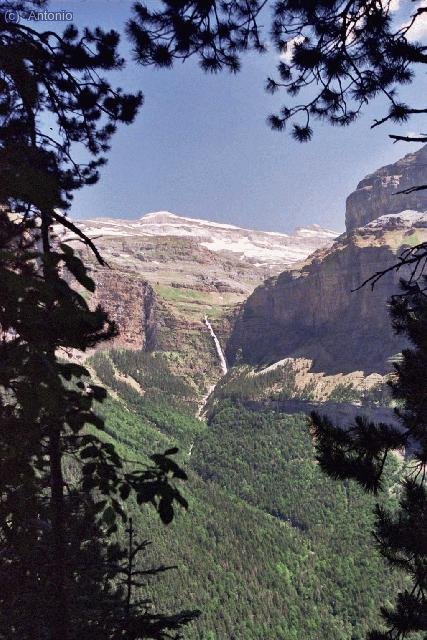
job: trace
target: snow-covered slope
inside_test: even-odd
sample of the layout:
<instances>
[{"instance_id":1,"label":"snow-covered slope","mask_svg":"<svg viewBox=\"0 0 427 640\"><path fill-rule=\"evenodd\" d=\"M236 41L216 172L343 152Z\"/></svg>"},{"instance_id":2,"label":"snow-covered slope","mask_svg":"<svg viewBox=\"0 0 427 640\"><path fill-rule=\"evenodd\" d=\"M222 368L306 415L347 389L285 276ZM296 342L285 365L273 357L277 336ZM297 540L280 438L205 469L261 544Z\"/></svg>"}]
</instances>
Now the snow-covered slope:
<instances>
[{"instance_id":1,"label":"snow-covered slope","mask_svg":"<svg viewBox=\"0 0 427 640\"><path fill-rule=\"evenodd\" d=\"M427 212L422 212L411 210L406 210L393 214L385 214L365 225L362 229L370 230L373 229L406 229L427 228Z\"/></svg>"},{"instance_id":2,"label":"snow-covered slope","mask_svg":"<svg viewBox=\"0 0 427 640\"><path fill-rule=\"evenodd\" d=\"M233 225L180 216L166 211L161 211L148 214L137 220L99 218L79 221L79 225L89 237L103 238L110 237L134 238L140 236L168 236L189 237L213 252L229 252L240 255L242 259L248 260L257 265L274 265L279 264L285 266L304 259L318 248L331 245L337 233L315 225L305 228L298 228L293 235L278 233L244 229Z\"/></svg>"}]
</instances>

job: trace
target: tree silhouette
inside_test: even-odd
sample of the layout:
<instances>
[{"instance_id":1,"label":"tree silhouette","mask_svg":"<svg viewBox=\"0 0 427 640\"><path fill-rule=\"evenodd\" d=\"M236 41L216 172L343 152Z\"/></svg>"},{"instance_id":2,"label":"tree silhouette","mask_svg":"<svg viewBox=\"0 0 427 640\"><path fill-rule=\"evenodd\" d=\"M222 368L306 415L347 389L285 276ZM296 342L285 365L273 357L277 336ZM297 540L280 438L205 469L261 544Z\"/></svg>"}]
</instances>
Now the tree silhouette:
<instances>
[{"instance_id":1,"label":"tree silhouette","mask_svg":"<svg viewBox=\"0 0 427 640\"><path fill-rule=\"evenodd\" d=\"M0 237L0 283L2 290L0 313L3 340L0 344L1 369L0 376L0 431L2 499L0 503L0 573L9 586L0 597L0 638L53 638L63 634L68 638L95 638L94 629L101 627L104 638L114 637L114 631L126 618L126 600L107 586L116 579L114 572L102 573L103 544L116 528L116 514L125 519L122 503L134 491L139 504L152 503L166 524L172 520L174 500L186 507L186 502L175 486L173 479L185 479L185 474L170 458L176 450L153 456L152 464L131 470L123 464L112 446L84 428L88 423L102 432L104 423L95 410L94 401L103 401L104 389L90 383L86 368L71 362L65 362L51 355L51 344L78 349L110 334L104 330L105 315L101 310L89 311L83 298L69 287L65 280L46 281L35 260L44 258L33 248L34 221L23 222L21 217L15 223L3 213ZM178 628L177 621L188 620L195 614L184 613L179 616L133 616L134 638L162 637L160 630ZM106 594L109 609L115 601L115 617L96 618ZM52 433L54 426L60 434L57 451L52 452ZM84 561L79 555L92 539L96 553L85 552ZM53 501L54 482L60 483L60 497ZM49 261L57 260L63 254L50 251ZM59 468L52 470L54 455L59 455ZM96 586L102 578L107 585L102 593ZM88 277L80 263L76 262L82 270L80 280ZM151 629L157 629L157 635L149 635ZM85 607L75 609L76 601ZM81 518L85 526L76 526ZM72 473L66 472L71 463Z\"/></svg>"},{"instance_id":2,"label":"tree silhouette","mask_svg":"<svg viewBox=\"0 0 427 640\"><path fill-rule=\"evenodd\" d=\"M394 364L395 376L390 384L394 398L401 403L402 408L396 410L400 420L400 427L372 423L362 418L357 418L355 423L348 431L333 425L330 420L315 413L312 415L319 461L323 470L335 479L353 478L368 491L376 493L380 490L385 463L390 453L395 450L406 451L408 461L400 492L399 509L393 514L377 506L376 516L375 538L381 552L391 566L397 567L410 576L412 588L399 593L394 609L383 608L382 613L389 628L387 632L374 631L369 635L370 640L395 639L405 638L413 632L427 631L427 497L425 484L427 457L427 392L425 384L425 373L427 365L427 298L418 283L410 285L403 284L403 295L396 295L391 302L391 314L395 331L407 337L413 347L403 350L401 360Z\"/></svg>"},{"instance_id":3,"label":"tree silhouette","mask_svg":"<svg viewBox=\"0 0 427 640\"><path fill-rule=\"evenodd\" d=\"M103 388L91 383L88 370L68 358L73 350L84 351L116 335L116 328L101 308L91 310L76 285L91 293L95 287L84 265L71 248L58 240L53 223L72 229L104 265L95 245L61 212L69 207L74 190L95 183L117 124L131 124L143 99L140 93L128 94L111 86L102 73L122 69L124 62L117 53L119 34L98 29L79 31L71 24L62 35L52 31L39 32L26 25L7 22L4 10L22 8L22 2L1 2L0 7L0 203L0 283L2 294L0 305L0 362L0 432L2 495L0 503L0 571L11 588L0 597L1 620L0 637L61 640L83 638L103 637L162 638L194 617L195 611L167 617L134 614L131 631L122 636L127 603L114 590L114 573L102 572L103 540L117 530L116 517L126 518L122 503L134 492L139 504L152 504L165 524L172 521L175 505L188 506L175 484L187 476L171 458L176 449L153 456L149 465L129 470L112 446L102 439L104 424L95 407L106 396ZM97 617L102 577L104 593L117 596L120 615ZM85 160L77 163L73 156L75 149L87 151ZM66 466L75 461L73 480L67 476ZM90 540L94 539L95 553L83 553ZM43 0L37 0L24 6L44 6Z\"/></svg>"},{"instance_id":4,"label":"tree silhouette","mask_svg":"<svg viewBox=\"0 0 427 640\"><path fill-rule=\"evenodd\" d=\"M136 58L140 63L169 67L176 60L196 56L202 68L214 72L226 68L233 72L239 70L243 51L253 49L262 54L266 49L265 40L267 36L264 21L268 17L269 35L281 59L277 66L278 78L269 77L265 88L273 93L282 88L292 99L306 90L308 100L284 106L280 113L270 117L271 127L282 130L288 122L302 116L302 120L294 124L292 133L299 141L307 141L312 137L311 120L317 118L335 125L347 126L359 116L363 107L380 94L386 97L390 105L388 113L374 122L373 127L388 121L402 122L412 115L427 113L427 108L417 108L401 103L397 95L397 87L412 82L414 75L414 65L427 63L426 47L413 40L414 27L423 18L427 8L418 6L404 25L397 25L393 22L392 0L281 0L275 3L264 0L164 0L153 8L141 2L134 2L133 14L127 24L127 32L134 45ZM395 139L427 141L427 135L414 136L391 136Z\"/></svg>"},{"instance_id":5,"label":"tree silhouette","mask_svg":"<svg viewBox=\"0 0 427 640\"><path fill-rule=\"evenodd\" d=\"M268 4L267 0L224 0L220 2L213 0L164 0L161 4L153 9L142 2L134 2L131 18L127 21L127 33L133 43L137 61L144 65L153 65L161 67L171 67L175 60L185 60L194 55L198 57L202 70L216 73L224 68L236 73L240 68L239 53L252 48L262 54L265 50L260 28L257 21L263 8Z\"/></svg>"}]
</instances>

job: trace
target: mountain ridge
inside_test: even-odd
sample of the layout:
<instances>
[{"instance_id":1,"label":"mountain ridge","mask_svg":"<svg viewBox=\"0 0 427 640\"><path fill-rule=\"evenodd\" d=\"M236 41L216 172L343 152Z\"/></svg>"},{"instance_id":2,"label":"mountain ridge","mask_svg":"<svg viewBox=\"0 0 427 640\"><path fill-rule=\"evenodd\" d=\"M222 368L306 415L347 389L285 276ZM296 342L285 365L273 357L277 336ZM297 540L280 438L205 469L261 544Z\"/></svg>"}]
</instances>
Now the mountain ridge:
<instances>
[{"instance_id":1,"label":"mountain ridge","mask_svg":"<svg viewBox=\"0 0 427 640\"><path fill-rule=\"evenodd\" d=\"M97 240L98 247L116 273L95 276L99 270L94 264L95 281L99 286L97 298L118 320L126 340L122 343L129 348L150 348L179 352L190 340L196 353L203 339L203 316L209 316L230 363L267 364L286 357L307 358L313 361L313 371L332 373L359 371L385 373L389 368L388 359L401 349L401 342L392 333L385 303L388 297L397 291L400 274L388 273L371 294L368 288L350 293L377 270L391 265L401 249L427 239L427 221L422 197L413 202L420 208L395 211L409 199L393 200L397 183L392 176L404 176L404 185L427 181L427 163L420 162L427 154L427 147L365 177L347 200L347 215L353 205L364 206L364 224L355 216L348 232L333 239L335 233L315 225L296 230L293 235L244 229L234 225L181 216L167 211L152 212L137 220L100 218L79 221L80 229ZM140 297L130 301L127 290L139 282ZM126 321L137 309L146 309L136 324ZM147 334L144 339L134 339L139 328Z\"/></svg>"},{"instance_id":2,"label":"mountain ridge","mask_svg":"<svg viewBox=\"0 0 427 640\"><path fill-rule=\"evenodd\" d=\"M330 245L338 233L315 224L296 228L294 233L290 234L273 231L263 231L243 228L235 225L178 215L167 211L159 211L146 214L138 219L89 218L76 221L80 228L90 237L115 237L119 238L159 236L186 237L191 238L207 249L214 252L238 254L255 264L285 265L292 264L304 259L317 248Z\"/></svg>"}]
</instances>

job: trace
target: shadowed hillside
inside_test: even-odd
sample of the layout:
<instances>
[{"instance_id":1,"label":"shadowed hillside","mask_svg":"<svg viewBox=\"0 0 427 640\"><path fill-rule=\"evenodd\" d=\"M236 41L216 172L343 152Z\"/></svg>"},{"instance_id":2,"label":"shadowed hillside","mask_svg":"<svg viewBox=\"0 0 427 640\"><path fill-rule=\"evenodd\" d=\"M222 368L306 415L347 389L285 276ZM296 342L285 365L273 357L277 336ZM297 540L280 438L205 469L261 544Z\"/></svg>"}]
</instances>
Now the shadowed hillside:
<instances>
[{"instance_id":1,"label":"shadowed hillside","mask_svg":"<svg viewBox=\"0 0 427 640\"><path fill-rule=\"evenodd\" d=\"M382 373L390 368L387 360L401 350L403 342L393 334L387 310L387 299L399 290L399 279L408 273L403 270L386 274L371 291L371 286L359 288L362 283L376 272L396 263L396 256L406 247L410 247L427 239L427 216L424 212L406 211L389 214L386 201L390 194L389 180L382 182L377 179L375 188L366 187L364 192L369 194L370 212L367 225L350 230L342 236L329 248L316 251L300 269L287 270L258 287L243 305L227 346L227 356L231 362L243 362L263 364L273 362L285 357L304 357L313 360L313 370L334 373L359 370ZM421 167L415 163L414 175L406 175L406 181L419 181L421 168L423 180L427 179L427 163ZM376 212L381 216L370 223L370 216ZM413 165L408 162L403 163L408 173ZM396 172L400 170L400 161L393 166ZM407 203L403 198L401 206Z\"/></svg>"}]
</instances>

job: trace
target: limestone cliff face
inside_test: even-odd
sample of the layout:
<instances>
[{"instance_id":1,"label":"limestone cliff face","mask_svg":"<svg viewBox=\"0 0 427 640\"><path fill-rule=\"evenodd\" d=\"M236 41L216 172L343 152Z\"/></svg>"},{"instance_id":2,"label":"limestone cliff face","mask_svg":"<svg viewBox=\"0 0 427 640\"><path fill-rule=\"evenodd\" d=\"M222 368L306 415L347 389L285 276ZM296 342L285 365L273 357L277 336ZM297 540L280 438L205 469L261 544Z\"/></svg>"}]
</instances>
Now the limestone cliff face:
<instances>
[{"instance_id":1,"label":"limestone cliff face","mask_svg":"<svg viewBox=\"0 0 427 640\"><path fill-rule=\"evenodd\" d=\"M286 357L304 357L313 360L313 370L329 373L349 372L359 370L381 373L390 368L387 359L401 350L402 342L393 334L387 308L387 299L399 290L399 277L406 277L404 272L390 273L379 281L373 290L368 286L356 291L362 282L376 272L393 264L402 248L427 241L427 190L396 196L396 191L418 185L427 184L427 145L416 152L407 155L396 163L383 167L360 182L357 188L347 199L346 216L347 233L340 237L331 248L320 249L311 256L300 270L288 270L259 286L243 305L228 344L226 352L230 362L244 361L253 364L273 362Z\"/></svg>"},{"instance_id":2,"label":"limestone cliff face","mask_svg":"<svg viewBox=\"0 0 427 640\"><path fill-rule=\"evenodd\" d=\"M139 278L134 274L127 273L105 268L93 271L91 275L96 285L95 293L92 297L91 304L100 304L103 308L118 325L119 335L112 342L108 343L108 348L113 345L131 349L153 350L156 345L156 298L152 287L144 280Z\"/></svg>"},{"instance_id":3,"label":"limestone cliff face","mask_svg":"<svg viewBox=\"0 0 427 640\"><path fill-rule=\"evenodd\" d=\"M313 360L313 370L334 374L359 370L382 373L390 368L386 359L400 351L402 343L392 332L386 304L387 299L398 290L398 278L406 274L388 274L378 282L373 291L368 285L354 292L360 284L375 272L394 263L396 249L427 237L423 229L397 228L395 219L390 229L366 228L341 239L330 249L316 252L311 261L299 271L286 271L257 288L244 304L227 347L227 355L230 362L244 361L253 364L273 362L285 357L305 357Z\"/></svg>"},{"instance_id":4,"label":"limestone cliff face","mask_svg":"<svg viewBox=\"0 0 427 640\"><path fill-rule=\"evenodd\" d=\"M346 204L346 226L347 232L364 225L386 214L393 214L406 210L427 211L427 190L420 191L405 195L395 195L397 191L403 190L421 184L426 184L427 178L427 144L418 151L407 155L393 164L385 166L364 178L358 185L355 191L348 196Z\"/></svg>"}]
</instances>

